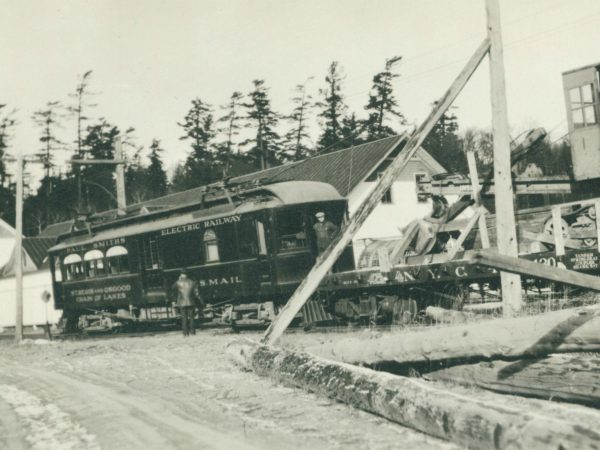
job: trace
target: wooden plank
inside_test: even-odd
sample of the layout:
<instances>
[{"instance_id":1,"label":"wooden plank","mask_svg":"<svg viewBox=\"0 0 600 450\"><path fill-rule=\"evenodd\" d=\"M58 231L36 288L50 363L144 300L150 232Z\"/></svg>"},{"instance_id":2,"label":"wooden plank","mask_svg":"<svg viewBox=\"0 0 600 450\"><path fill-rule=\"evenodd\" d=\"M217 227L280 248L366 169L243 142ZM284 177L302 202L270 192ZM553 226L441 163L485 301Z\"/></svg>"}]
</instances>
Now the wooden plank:
<instances>
[{"instance_id":1,"label":"wooden plank","mask_svg":"<svg viewBox=\"0 0 600 450\"><path fill-rule=\"evenodd\" d=\"M573 285L596 290L600 290L600 277L595 276L557 267L537 263L523 259L501 255L491 250L483 250L472 255L472 262L477 264L495 268L501 270L522 275L527 275L566 284Z\"/></svg>"},{"instance_id":2,"label":"wooden plank","mask_svg":"<svg viewBox=\"0 0 600 450\"><path fill-rule=\"evenodd\" d=\"M402 237L402 241L396 247L392 252L389 258L390 262L393 264L404 261L404 256L407 249L417 234L419 230L419 226L418 222L414 221L409 224Z\"/></svg>"},{"instance_id":3,"label":"wooden plank","mask_svg":"<svg viewBox=\"0 0 600 450\"><path fill-rule=\"evenodd\" d=\"M125 185L124 164L116 164L115 171L116 177L117 207L118 215L126 215L126 190ZM121 137L116 137L115 142L114 155L115 161L122 160L123 156L123 151Z\"/></svg>"},{"instance_id":4,"label":"wooden plank","mask_svg":"<svg viewBox=\"0 0 600 450\"><path fill-rule=\"evenodd\" d=\"M529 396L549 400L557 400L591 406L600 407L600 355L596 354L579 353L554 355L542 359L512 362L500 361L486 362L452 367L429 373L423 376L429 380L442 381L470 386L474 386L505 394Z\"/></svg>"},{"instance_id":5,"label":"wooden plank","mask_svg":"<svg viewBox=\"0 0 600 450\"><path fill-rule=\"evenodd\" d=\"M600 411L568 405L555 404L533 399L521 399L517 402L513 398L492 393L400 376L318 358L306 353L259 345L247 339L235 342L228 347L228 353L245 368L287 386L300 388L323 397L336 400L395 422L455 443L465 448L502 450L506 449L563 448L593 448L600 440L597 425L600 421Z\"/></svg>"},{"instance_id":6,"label":"wooden plank","mask_svg":"<svg viewBox=\"0 0 600 450\"><path fill-rule=\"evenodd\" d=\"M473 197L475 201L475 205L481 208L482 207L481 196L481 187L480 187L475 155L473 151L467 151L467 157ZM486 220L486 211L482 209L478 222L480 238L482 246L485 249L489 248L490 244Z\"/></svg>"},{"instance_id":7,"label":"wooden plank","mask_svg":"<svg viewBox=\"0 0 600 450\"><path fill-rule=\"evenodd\" d=\"M388 272L392 269L391 268L390 260L387 247L383 246L378 249L379 270L382 272Z\"/></svg>"},{"instance_id":8,"label":"wooden plank","mask_svg":"<svg viewBox=\"0 0 600 450\"><path fill-rule=\"evenodd\" d=\"M560 206L554 206L552 209L553 236L555 246L555 250L556 256L564 256L565 252L565 242L562 230L562 221L561 210Z\"/></svg>"},{"instance_id":9,"label":"wooden plank","mask_svg":"<svg viewBox=\"0 0 600 450\"><path fill-rule=\"evenodd\" d=\"M471 312L475 314L489 314L503 310L502 309L502 301L494 301L492 302L465 304L463 307L463 311L467 312Z\"/></svg>"},{"instance_id":10,"label":"wooden plank","mask_svg":"<svg viewBox=\"0 0 600 450\"><path fill-rule=\"evenodd\" d=\"M485 39L473 55L464 68L425 120L410 138L398 155L383 173L363 202L359 205L355 213L343 227L324 252L317 259L312 269L301 283L264 334L262 341L271 344L279 338L305 303L316 289L325 276L373 210L379 203L385 192L389 189L435 125L461 91L489 50L489 40Z\"/></svg>"},{"instance_id":11,"label":"wooden plank","mask_svg":"<svg viewBox=\"0 0 600 450\"><path fill-rule=\"evenodd\" d=\"M482 210L478 209L469 220L469 221L459 236L454 245L450 250L448 254L448 260L453 260L467 237L470 233L475 225L479 220L481 216Z\"/></svg>"},{"instance_id":12,"label":"wooden plank","mask_svg":"<svg viewBox=\"0 0 600 450\"><path fill-rule=\"evenodd\" d=\"M463 311L451 310L439 307L430 306L425 309L425 315L430 318L436 321L442 323L449 323L454 324L463 323L474 320L475 317L473 313Z\"/></svg>"},{"instance_id":13,"label":"wooden plank","mask_svg":"<svg viewBox=\"0 0 600 450\"><path fill-rule=\"evenodd\" d=\"M426 329L392 332L384 334L352 337L311 347L307 349L312 354L352 364L377 364L391 362L406 366L450 360L455 361L469 361L474 359L532 357L538 357L553 353L600 350L600 305L591 307L563 310L530 316L507 319L503 318L482 320L474 323L441 327L431 327Z\"/></svg>"},{"instance_id":14,"label":"wooden plank","mask_svg":"<svg viewBox=\"0 0 600 450\"><path fill-rule=\"evenodd\" d=\"M500 25L499 0L486 0L486 6L488 33L491 42L490 53L490 73L494 163L494 182L496 189L495 197L496 217L496 239L498 251L502 254L516 257L518 253L518 246L513 199L510 140L507 110L503 55L502 40ZM502 295L504 304L503 311L505 317L511 317L517 314L522 309L521 288L521 281L519 275L501 272Z\"/></svg>"},{"instance_id":15,"label":"wooden plank","mask_svg":"<svg viewBox=\"0 0 600 450\"><path fill-rule=\"evenodd\" d=\"M14 250L15 254L14 262L15 266L16 298L15 335L15 342L18 343L22 341L23 337L23 274L22 251L23 221L23 195L24 161L22 152L19 152L17 159L16 184L16 219L15 242Z\"/></svg>"}]
</instances>

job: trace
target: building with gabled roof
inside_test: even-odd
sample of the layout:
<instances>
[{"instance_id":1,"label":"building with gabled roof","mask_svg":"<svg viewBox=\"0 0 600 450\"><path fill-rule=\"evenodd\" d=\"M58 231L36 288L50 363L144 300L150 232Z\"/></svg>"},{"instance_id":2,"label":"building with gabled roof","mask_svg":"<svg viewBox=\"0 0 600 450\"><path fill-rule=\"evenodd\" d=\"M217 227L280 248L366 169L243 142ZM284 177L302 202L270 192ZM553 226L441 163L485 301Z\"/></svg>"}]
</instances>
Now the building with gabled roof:
<instances>
[{"instance_id":1,"label":"building with gabled roof","mask_svg":"<svg viewBox=\"0 0 600 450\"><path fill-rule=\"evenodd\" d=\"M23 237L22 243L23 293L23 325L41 325L48 321L55 324L60 318L61 312L54 309L53 298L48 303L43 300L43 292L52 293L52 283L48 264L47 251L56 241L56 237ZM15 245L16 230L0 220L0 256L2 257L0 267L0 327L10 327L14 326L16 314Z\"/></svg>"}]
</instances>

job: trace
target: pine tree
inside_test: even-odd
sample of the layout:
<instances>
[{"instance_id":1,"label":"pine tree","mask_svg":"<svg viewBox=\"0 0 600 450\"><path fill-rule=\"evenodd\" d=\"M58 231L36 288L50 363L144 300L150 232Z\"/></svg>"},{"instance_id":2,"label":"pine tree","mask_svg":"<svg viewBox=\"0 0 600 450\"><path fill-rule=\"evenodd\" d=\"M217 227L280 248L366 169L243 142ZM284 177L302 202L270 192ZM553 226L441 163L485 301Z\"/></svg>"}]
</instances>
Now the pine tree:
<instances>
[{"instance_id":1,"label":"pine tree","mask_svg":"<svg viewBox=\"0 0 600 450\"><path fill-rule=\"evenodd\" d=\"M254 89L249 95L249 102L243 105L247 110L248 127L253 127L256 131L255 137L244 141L241 145L251 147L246 151L246 155L256 168L265 169L280 164L280 155L281 151L278 145L280 138L276 130L278 123L278 115L271 109L270 100L268 96L268 91L264 84L264 80L253 80Z\"/></svg>"},{"instance_id":2,"label":"pine tree","mask_svg":"<svg viewBox=\"0 0 600 450\"><path fill-rule=\"evenodd\" d=\"M351 114L343 118L341 132L342 136L342 140L340 142L342 148L350 147L364 143L366 141L361 137L366 126L358 120L355 113L351 113Z\"/></svg>"},{"instance_id":3,"label":"pine tree","mask_svg":"<svg viewBox=\"0 0 600 450\"><path fill-rule=\"evenodd\" d=\"M462 151L457 133L458 127L457 116L449 109L438 121L423 143L423 148L428 152L443 166L450 172L468 173L468 166L465 153Z\"/></svg>"},{"instance_id":4,"label":"pine tree","mask_svg":"<svg viewBox=\"0 0 600 450\"><path fill-rule=\"evenodd\" d=\"M285 136L285 148L284 159L296 161L304 159L309 155L309 148L307 144L310 138L308 131L308 120L310 117L310 109L313 105L312 100L312 96L306 92L306 87L307 83L296 85L295 92L295 96L291 99L293 103L294 107L291 114L286 118L291 125L290 129ZM307 81L313 78L311 76Z\"/></svg>"},{"instance_id":5,"label":"pine tree","mask_svg":"<svg viewBox=\"0 0 600 450\"><path fill-rule=\"evenodd\" d=\"M150 192L149 194L150 198L156 198L165 195L167 191L167 176L161 156L164 151L160 145L160 141L154 138L150 147L150 153L149 157L150 163L146 170L147 188Z\"/></svg>"},{"instance_id":6,"label":"pine tree","mask_svg":"<svg viewBox=\"0 0 600 450\"><path fill-rule=\"evenodd\" d=\"M89 90L89 85L93 71L89 70L81 76L74 92L68 95L75 101L68 108L69 113L76 119L77 125L77 136L75 142L74 157L77 159L84 159L85 155L85 138L84 134L86 129L87 123L90 119L88 110L98 105L89 102L90 96L94 95ZM81 166L73 165L71 170L77 179L77 203L79 211L83 209L83 188L81 172Z\"/></svg>"},{"instance_id":7,"label":"pine tree","mask_svg":"<svg viewBox=\"0 0 600 450\"><path fill-rule=\"evenodd\" d=\"M85 203L88 210L95 211L100 211L110 209L116 206L115 186L113 177L114 167L110 165L91 165L82 168L82 179L85 180ZM99 123L88 126L86 132L86 136L82 143L92 159L114 159L114 148L116 137L122 135L119 129L101 118ZM126 131L126 135L134 130L130 128Z\"/></svg>"},{"instance_id":8,"label":"pine tree","mask_svg":"<svg viewBox=\"0 0 600 450\"><path fill-rule=\"evenodd\" d=\"M395 57L386 60L385 69L381 72L377 73L373 78L373 84L365 110L368 111L368 117L365 124L369 141L397 134L395 130L386 124L392 117L396 117L401 124L405 123L405 119L402 113L398 109L398 104L393 94L393 88L392 83L399 75L392 70L395 63L400 61L402 57Z\"/></svg>"},{"instance_id":9,"label":"pine tree","mask_svg":"<svg viewBox=\"0 0 600 450\"><path fill-rule=\"evenodd\" d=\"M50 214L50 208L49 201L53 184L50 179L51 168L53 167L54 153L58 150L64 149L64 143L57 137L56 128L62 128L60 123L62 106L59 101L47 102L45 108L34 112L32 118L35 124L41 128L41 134L39 140L42 146L35 155L43 164L45 174L41 184L45 187L44 195L45 200L43 208L45 212L45 224L49 224Z\"/></svg>"},{"instance_id":10,"label":"pine tree","mask_svg":"<svg viewBox=\"0 0 600 450\"><path fill-rule=\"evenodd\" d=\"M3 187L6 177L6 151L9 145L9 143L12 137L12 131L16 123L15 115L17 110L13 110L9 112L4 112L3 109L6 108L6 104L0 104L0 187Z\"/></svg>"},{"instance_id":11,"label":"pine tree","mask_svg":"<svg viewBox=\"0 0 600 450\"><path fill-rule=\"evenodd\" d=\"M13 226L15 222L15 197L14 193L10 188L10 183L6 183L9 186L5 187L5 183L7 181L6 164L7 155L6 152L9 146L12 135L13 129L16 124L15 113L16 115L16 109L8 112L4 111L6 104L0 104L0 218Z\"/></svg>"},{"instance_id":12,"label":"pine tree","mask_svg":"<svg viewBox=\"0 0 600 450\"><path fill-rule=\"evenodd\" d=\"M240 108L242 105L243 94L235 90L231 96L228 104L221 107L221 109L226 111L224 115L216 121L220 126L217 131L225 138L216 145L217 149L217 161L221 164L224 178L228 177L231 162L231 158L234 153L234 147L237 147L233 140L239 135L239 131L242 127L240 123L243 117L240 112Z\"/></svg>"},{"instance_id":13,"label":"pine tree","mask_svg":"<svg viewBox=\"0 0 600 450\"><path fill-rule=\"evenodd\" d=\"M68 95L74 99L74 103L68 107L68 111L76 118L77 124L77 137L75 142L75 154L78 159L83 159L85 150L84 144L86 124L90 119L88 111L88 107L90 109L98 105L89 102L89 98L92 94L89 90L89 85L93 71L89 70L81 76L74 92Z\"/></svg>"},{"instance_id":14,"label":"pine tree","mask_svg":"<svg viewBox=\"0 0 600 450\"><path fill-rule=\"evenodd\" d=\"M324 99L316 105L322 109L319 115L322 119L322 133L318 141L318 146L321 152L330 152L344 147L344 143L340 142L342 138L342 121L347 107L346 107L341 93L343 76L337 61L333 61L329 67L325 78L326 84L326 88L319 90L320 94Z\"/></svg>"},{"instance_id":15,"label":"pine tree","mask_svg":"<svg viewBox=\"0 0 600 450\"><path fill-rule=\"evenodd\" d=\"M64 149L64 143L57 137L56 128L62 128L60 121L63 117L61 113L62 106L59 101L47 102L45 108L34 112L32 118L35 124L41 128L41 135L39 140L42 144L42 149L41 147L35 155L42 161L45 172L45 177L50 177L50 170L53 165L54 155L55 151Z\"/></svg>"},{"instance_id":16,"label":"pine tree","mask_svg":"<svg viewBox=\"0 0 600 450\"><path fill-rule=\"evenodd\" d=\"M211 106L203 102L199 97L192 101L192 106L185 117L183 123L177 124L184 129L185 134L179 139L191 141L192 151L187 158L183 167L183 175L173 179L173 189L177 191L191 188L211 183L219 178L218 170L216 170L216 160L212 142L215 135L213 116Z\"/></svg>"},{"instance_id":17,"label":"pine tree","mask_svg":"<svg viewBox=\"0 0 600 450\"><path fill-rule=\"evenodd\" d=\"M125 174L126 194L127 202L128 204L141 202L151 198L149 195L149 189L152 187L147 184L146 169L142 162L142 155L143 147L139 146L135 151L132 158L129 157Z\"/></svg>"}]
</instances>

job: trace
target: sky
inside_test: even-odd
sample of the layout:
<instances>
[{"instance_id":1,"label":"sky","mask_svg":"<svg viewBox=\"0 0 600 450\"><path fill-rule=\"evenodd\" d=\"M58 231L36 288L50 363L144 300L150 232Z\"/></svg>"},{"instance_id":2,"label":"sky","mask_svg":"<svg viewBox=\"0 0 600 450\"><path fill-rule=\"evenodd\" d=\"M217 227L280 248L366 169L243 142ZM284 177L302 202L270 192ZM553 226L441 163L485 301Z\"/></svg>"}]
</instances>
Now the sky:
<instances>
[{"instance_id":1,"label":"sky","mask_svg":"<svg viewBox=\"0 0 600 450\"><path fill-rule=\"evenodd\" d=\"M182 122L193 98L199 97L216 108L227 103L232 91L251 92L253 79L265 79L274 109L281 114L290 113L294 86L308 80L308 89L316 99L324 83L325 72L332 61L339 61L345 75L343 90L349 109L362 118L373 75L383 68L386 58L402 56L402 61L395 66L400 77L394 80L394 90L401 110L411 125L418 125L427 116L433 101L440 98L486 35L485 0L107 0L1 0L0 35L2 62L0 69L0 102L18 110L18 123L10 152L36 153L40 131L34 126L31 115L50 101L60 100L66 104L82 73L93 70L90 88L98 106L90 113L122 128L135 127L137 143L148 147L153 138L161 140L168 169L185 158L189 149L176 122ZM544 126L556 140L566 133L566 125L561 72L600 61L600 2L596 0L500 0L509 121L513 135L536 126ZM485 60L455 103L461 133L469 127L490 127L489 67ZM75 140L75 121L68 119L59 134L63 141Z\"/></svg>"}]
</instances>

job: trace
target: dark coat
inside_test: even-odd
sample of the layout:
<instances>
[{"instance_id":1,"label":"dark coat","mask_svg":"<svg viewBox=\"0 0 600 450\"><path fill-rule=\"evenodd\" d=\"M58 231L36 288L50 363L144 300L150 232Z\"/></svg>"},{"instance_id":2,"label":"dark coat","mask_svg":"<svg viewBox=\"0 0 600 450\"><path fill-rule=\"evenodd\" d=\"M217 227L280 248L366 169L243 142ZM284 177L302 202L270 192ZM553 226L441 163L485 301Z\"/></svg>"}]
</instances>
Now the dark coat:
<instances>
[{"instance_id":1,"label":"dark coat","mask_svg":"<svg viewBox=\"0 0 600 450\"><path fill-rule=\"evenodd\" d=\"M187 277L181 277L173 284L172 289L176 297L177 306L180 307L201 306L203 302L199 292L199 287L197 282Z\"/></svg>"},{"instance_id":2,"label":"dark coat","mask_svg":"<svg viewBox=\"0 0 600 450\"><path fill-rule=\"evenodd\" d=\"M316 234L317 246L319 252L324 251L328 246L331 241L338 231L338 227L331 222L327 220L323 222L317 222L312 226Z\"/></svg>"}]
</instances>

